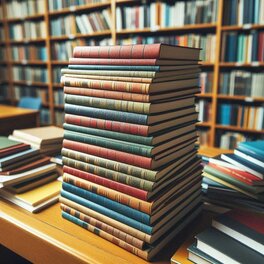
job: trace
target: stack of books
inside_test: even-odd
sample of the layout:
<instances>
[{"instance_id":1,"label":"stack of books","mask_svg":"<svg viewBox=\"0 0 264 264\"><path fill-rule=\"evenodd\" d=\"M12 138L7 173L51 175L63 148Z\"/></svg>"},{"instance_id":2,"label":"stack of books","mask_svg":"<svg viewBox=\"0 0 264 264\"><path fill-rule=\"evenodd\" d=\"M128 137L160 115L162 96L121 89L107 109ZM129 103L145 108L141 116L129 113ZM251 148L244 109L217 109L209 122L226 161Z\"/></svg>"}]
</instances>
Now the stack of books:
<instances>
[{"instance_id":1,"label":"stack of books","mask_svg":"<svg viewBox=\"0 0 264 264\"><path fill-rule=\"evenodd\" d=\"M56 182L58 175L56 171L56 165L51 163L49 157L40 156L38 149L34 149L28 144L23 143L11 140L6 137L0 137L0 196L32 212L36 212L54 202L58 200L60 185L61 184ZM57 192L54 192L55 188Z\"/></svg>"},{"instance_id":2,"label":"stack of books","mask_svg":"<svg viewBox=\"0 0 264 264\"><path fill-rule=\"evenodd\" d=\"M52 126L44 126L46 127L41 127L26 129L14 130L12 135L9 136L9 139L26 143L39 150L40 153L46 155L52 155L59 154L61 150L62 146L63 134L63 129L58 127Z\"/></svg>"},{"instance_id":3,"label":"stack of books","mask_svg":"<svg viewBox=\"0 0 264 264\"><path fill-rule=\"evenodd\" d=\"M196 235L196 242L188 248L189 254L188 259L195 263L264 263L264 214L241 211L231 211L218 217L212 221L212 227L207 228L206 230Z\"/></svg>"},{"instance_id":4,"label":"stack of books","mask_svg":"<svg viewBox=\"0 0 264 264\"><path fill-rule=\"evenodd\" d=\"M199 81L199 49L159 44L137 45L94 47L76 47L68 69L63 70L62 82L64 86L65 98L65 129L62 153L64 167L63 188L61 195L61 205L63 217L145 259L150 259L158 253L162 247L197 216L201 209L201 172L200 161L196 156L195 142L197 138L196 129L197 115L195 111L194 96L199 90L197 86Z\"/></svg>"},{"instance_id":5,"label":"stack of books","mask_svg":"<svg viewBox=\"0 0 264 264\"><path fill-rule=\"evenodd\" d=\"M202 188L205 194L205 201L210 204L214 204L229 208L241 208L255 210L262 212L264 211L264 163L264 141L259 140L257 141L239 143L237 148L234 150L234 154L223 154L217 157L209 159L209 163L204 167Z\"/></svg>"}]
</instances>

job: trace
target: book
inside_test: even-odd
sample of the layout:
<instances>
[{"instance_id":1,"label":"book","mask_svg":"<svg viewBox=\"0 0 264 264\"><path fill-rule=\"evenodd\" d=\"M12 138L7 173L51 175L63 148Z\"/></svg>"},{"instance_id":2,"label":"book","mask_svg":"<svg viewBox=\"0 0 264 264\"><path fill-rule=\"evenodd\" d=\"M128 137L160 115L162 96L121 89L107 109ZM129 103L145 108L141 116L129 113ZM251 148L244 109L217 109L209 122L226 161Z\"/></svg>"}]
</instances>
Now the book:
<instances>
[{"instance_id":1,"label":"book","mask_svg":"<svg viewBox=\"0 0 264 264\"><path fill-rule=\"evenodd\" d=\"M46 184L28 191L21 194L14 194L11 192L5 189L1 189L0 192L0 196L5 199L33 213L35 213L58 201L61 187L61 183L58 181L53 181L51 182Z\"/></svg>"},{"instance_id":2,"label":"book","mask_svg":"<svg viewBox=\"0 0 264 264\"><path fill-rule=\"evenodd\" d=\"M214 264L220 264L222 263L213 258L208 254L207 254L200 250L196 247L195 243L191 245L190 245L187 250L188 250L188 259L193 263L197 263Z\"/></svg>"},{"instance_id":3,"label":"book","mask_svg":"<svg viewBox=\"0 0 264 264\"><path fill-rule=\"evenodd\" d=\"M31 157L39 153L38 149L36 149L30 148L32 149L25 150L21 152L9 155L9 156L4 157L0 158L0 171L3 171L8 169L9 167L7 166L11 165L12 167L16 167L16 164L13 163L18 162L20 162L24 164L27 163L26 158L27 158Z\"/></svg>"},{"instance_id":4,"label":"book","mask_svg":"<svg viewBox=\"0 0 264 264\"><path fill-rule=\"evenodd\" d=\"M247 142L243 142L239 143L238 148L239 149L243 150L247 150L249 152L253 154L258 155L258 157L262 158L264 154L263 147L264 149L264 141L262 140L255 140L257 141Z\"/></svg>"},{"instance_id":5,"label":"book","mask_svg":"<svg viewBox=\"0 0 264 264\"><path fill-rule=\"evenodd\" d=\"M198 64L198 60L191 60L169 59L156 59L138 58L134 59L134 58L129 59L125 58L112 58L114 59L108 58L89 58L79 57L69 58L69 64L76 65L74 64L81 65L137 65L135 66L141 65L145 66L154 65L160 65L158 66L165 65L193 65L194 68L196 63L197 64Z\"/></svg>"},{"instance_id":6,"label":"book","mask_svg":"<svg viewBox=\"0 0 264 264\"><path fill-rule=\"evenodd\" d=\"M235 149L234 152L235 155L239 156L244 159L249 161L259 166L264 167L264 162L260 160L261 156L260 158L258 155L256 159L256 155L255 155L244 150L241 151L240 149Z\"/></svg>"},{"instance_id":7,"label":"book","mask_svg":"<svg viewBox=\"0 0 264 264\"><path fill-rule=\"evenodd\" d=\"M128 59L151 59L155 58L164 59L168 59L199 60L199 49L195 49L177 46L168 45L164 44L152 44L150 45L128 45L96 47L89 46L79 47L75 47L73 53L73 57L101 58Z\"/></svg>"},{"instance_id":8,"label":"book","mask_svg":"<svg viewBox=\"0 0 264 264\"><path fill-rule=\"evenodd\" d=\"M230 162L230 163L235 165L240 168L241 168L254 175L260 178L261 179L263 179L264 175L264 168L263 168L260 166L256 165L253 163L243 159L244 158L240 158L240 157L233 154L222 154L221 157L224 160Z\"/></svg>"},{"instance_id":9,"label":"book","mask_svg":"<svg viewBox=\"0 0 264 264\"><path fill-rule=\"evenodd\" d=\"M198 82L197 78L190 79L184 80L174 80L166 82L154 83L146 83L126 82L106 80L76 78L63 76L61 82L64 86L77 87L96 89L105 90L125 92L134 93L147 94L151 94L169 92L174 92L180 89L194 87L198 87ZM108 66L113 68L115 66ZM71 68L74 66L68 66ZM87 65L82 67L88 67ZM125 66L119 66L123 68ZM139 65L134 67L140 67ZM141 67L147 67L146 65ZM107 66L100 66L103 67L107 67ZM160 67L158 66L152 66L155 67ZM172 66L166 66L169 67L174 67ZM81 67L81 65L78 66ZM178 66L173 66L176 67ZM97 69L100 70L102 69Z\"/></svg>"},{"instance_id":10,"label":"book","mask_svg":"<svg viewBox=\"0 0 264 264\"><path fill-rule=\"evenodd\" d=\"M29 170L21 173L8 176L0 176L0 188L22 182L23 181L27 179L30 179L38 177L38 176L52 172L54 172L56 168L56 165L54 164L49 164Z\"/></svg>"},{"instance_id":11,"label":"book","mask_svg":"<svg viewBox=\"0 0 264 264\"><path fill-rule=\"evenodd\" d=\"M66 94L65 95L64 99L66 104L79 105L103 109L107 109L121 111L125 112L134 113L153 115L158 113L160 114L163 112L174 111L178 109L189 107L195 103L193 97L188 97L176 98L172 100L164 102L146 103L136 102L121 100L117 100L102 98L92 97L80 95Z\"/></svg>"},{"instance_id":12,"label":"book","mask_svg":"<svg viewBox=\"0 0 264 264\"><path fill-rule=\"evenodd\" d=\"M124 133L145 136L153 135L155 133L157 134L163 130L167 128L173 127L185 122L185 123L193 121L194 115L197 116L197 115L193 107L178 110L172 113L166 114L161 115L160 117L164 121L158 122L160 120L155 116L150 116L146 117L146 122L139 120L136 125L135 123L139 117L145 118L145 116L135 115L131 116L131 115L126 116L133 122L123 122L121 117L117 119L122 121L109 120L110 116L108 111L108 115L103 118L100 114L100 112L96 113L92 112L94 110L89 108L80 106L78 107L70 105L65 105L65 123L72 124L82 126L108 130ZM113 114L112 117L114 116L114 112L110 112ZM92 117L88 116L92 114ZM144 124L138 124L139 122Z\"/></svg>"},{"instance_id":13,"label":"book","mask_svg":"<svg viewBox=\"0 0 264 264\"><path fill-rule=\"evenodd\" d=\"M12 154L15 154L22 151L27 150L30 148L30 145L21 143L19 141L19 144L15 146L5 148L0 150L0 158L5 157Z\"/></svg>"},{"instance_id":14,"label":"book","mask_svg":"<svg viewBox=\"0 0 264 264\"><path fill-rule=\"evenodd\" d=\"M197 248L214 258L219 262L230 263L262 263L264 260L264 256L261 254L242 244L236 240L213 228L209 228L196 236L197 240Z\"/></svg>"},{"instance_id":15,"label":"book","mask_svg":"<svg viewBox=\"0 0 264 264\"><path fill-rule=\"evenodd\" d=\"M61 143L63 138L63 129L53 126L49 126L45 127L27 129L15 130L13 132L13 136L19 139L24 139L30 142L37 144L41 146L41 145Z\"/></svg>"},{"instance_id":16,"label":"book","mask_svg":"<svg viewBox=\"0 0 264 264\"><path fill-rule=\"evenodd\" d=\"M263 255L264 245L264 218L263 214L253 212L233 210L223 215L219 216L212 221L212 226L222 232L243 244L248 247L254 250Z\"/></svg>"},{"instance_id":17,"label":"book","mask_svg":"<svg viewBox=\"0 0 264 264\"><path fill-rule=\"evenodd\" d=\"M0 151L5 151L7 149L14 147L20 146L21 144L22 143L10 140L6 137L1 136L0 139Z\"/></svg>"},{"instance_id":18,"label":"book","mask_svg":"<svg viewBox=\"0 0 264 264\"><path fill-rule=\"evenodd\" d=\"M10 170L8 170L0 172L0 175L12 175L25 172L25 171L36 168L40 166L42 166L50 163L48 157L40 157L36 156L35 158L34 156L34 160L26 160L28 161L32 161L28 164L24 164L14 169Z\"/></svg>"}]
</instances>

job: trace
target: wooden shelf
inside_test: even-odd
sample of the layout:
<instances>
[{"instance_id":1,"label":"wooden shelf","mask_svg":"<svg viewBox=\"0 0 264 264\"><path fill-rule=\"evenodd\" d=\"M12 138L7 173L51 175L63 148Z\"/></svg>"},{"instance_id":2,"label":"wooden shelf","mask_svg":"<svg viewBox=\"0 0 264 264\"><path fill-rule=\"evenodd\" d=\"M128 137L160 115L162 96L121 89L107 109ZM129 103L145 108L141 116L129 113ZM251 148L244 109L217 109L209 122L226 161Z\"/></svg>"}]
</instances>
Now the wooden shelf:
<instances>
[{"instance_id":1,"label":"wooden shelf","mask_svg":"<svg viewBox=\"0 0 264 264\"><path fill-rule=\"evenodd\" d=\"M196 126L201 127L211 127L212 125L212 123L210 122L200 122L196 124Z\"/></svg>"},{"instance_id":2,"label":"wooden shelf","mask_svg":"<svg viewBox=\"0 0 264 264\"><path fill-rule=\"evenodd\" d=\"M17 23L22 22L26 20L39 20L44 19L44 13L42 14L37 14L23 17L15 18L8 18L5 20L9 23Z\"/></svg>"},{"instance_id":3,"label":"wooden shelf","mask_svg":"<svg viewBox=\"0 0 264 264\"><path fill-rule=\"evenodd\" d=\"M158 27L154 29L149 28L137 29L132 29L134 30L128 29L124 29L115 33L118 35L126 35L133 34L152 33L172 32L185 31L191 31L205 29L214 29L216 28L216 24L212 24L211 23L207 24L199 24L189 25L185 25L181 27L174 27L160 28Z\"/></svg>"},{"instance_id":4,"label":"wooden shelf","mask_svg":"<svg viewBox=\"0 0 264 264\"><path fill-rule=\"evenodd\" d=\"M237 25L223 26L221 27L222 31L240 31L249 30L260 29L264 29L264 25L256 24L246 24L242 26Z\"/></svg>"},{"instance_id":5,"label":"wooden shelf","mask_svg":"<svg viewBox=\"0 0 264 264\"><path fill-rule=\"evenodd\" d=\"M217 130L218 129L227 130L241 132L246 133L250 133L263 134L264 132L264 130L260 130L252 129L243 128L235 126L228 126L216 124L215 126Z\"/></svg>"},{"instance_id":6,"label":"wooden shelf","mask_svg":"<svg viewBox=\"0 0 264 264\"><path fill-rule=\"evenodd\" d=\"M220 67L224 67L228 68L229 67L233 68L238 67L264 67L264 62L256 62L248 63L232 62L220 62L219 65Z\"/></svg>"},{"instance_id":7,"label":"wooden shelf","mask_svg":"<svg viewBox=\"0 0 264 264\"><path fill-rule=\"evenodd\" d=\"M49 85L48 83L40 82L35 82L20 80L22 81L13 81L13 84L16 85L31 86L47 87Z\"/></svg>"},{"instance_id":8,"label":"wooden shelf","mask_svg":"<svg viewBox=\"0 0 264 264\"><path fill-rule=\"evenodd\" d=\"M10 40L9 43L12 44L24 44L37 43L44 42L47 40L44 38L38 38L36 39L31 39L15 40Z\"/></svg>"},{"instance_id":9,"label":"wooden shelf","mask_svg":"<svg viewBox=\"0 0 264 264\"><path fill-rule=\"evenodd\" d=\"M68 65L69 63L69 61L59 61L55 60L50 63L53 65Z\"/></svg>"},{"instance_id":10,"label":"wooden shelf","mask_svg":"<svg viewBox=\"0 0 264 264\"><path fill-rule=\"evenodd\" d=\"M211 93L201 93L194 95L199 98L208 98L209 99L210 97L210 100L213 96L213 94Z\"/></svg>"},{"instance_id":11,"label":"wooden shelf","mask_svg":"<svg viewBox=\"0 0 264 264\"><path fill-rule=\"evenodd\" d=\"M111 3L110 0L109 2L101 3L87 4L89 5L83 6L73 6L66 8L60 10L52 11L49 12L49 16L53 17L54 16L58 16L67 14L75 12L80 12L87 11L95 9L110 7Z\"/></svg>"},{"instance_id":12,"label":"wooden shelf","mask_svg":"<svg viewBox=\"0 0 264 264\"><path fill-rule=\"evenodd\" d=\"M250 102L264 102L264 97L254 97L246 96L242 96L234 95L236 96L224 95L218 94L217 97L218 99L229 100L241 101Z\"/></svg>"},{"instance_id":13,"label":"wooden shelf","mask_svg":"<svg viewBox=\"0 0 264 264\"><path fill-rule=\"evenodd\" d=\"M92 38L96 37L111 36L111 31L109 30L104 30L106 31L95 32L91 34L79 34L81 33L67 35L61 36L51 36L50 39L51 41L55 41L68 40L79 38Z\"/></svg>"},{"instance_id":14,"label":"wooden shelf","mask_svg":"<svg viewBox=\"0 0 264 264\"><path fill-rule=\"evenodd\" d=\"M16 65L25 65L23 66L30 65L41 65L46 66L47 64L47 62L45 61L36 60L34 61L26 60L22 60L20 61L10 61L11 64Z\"/></svg>"}]
</instances>

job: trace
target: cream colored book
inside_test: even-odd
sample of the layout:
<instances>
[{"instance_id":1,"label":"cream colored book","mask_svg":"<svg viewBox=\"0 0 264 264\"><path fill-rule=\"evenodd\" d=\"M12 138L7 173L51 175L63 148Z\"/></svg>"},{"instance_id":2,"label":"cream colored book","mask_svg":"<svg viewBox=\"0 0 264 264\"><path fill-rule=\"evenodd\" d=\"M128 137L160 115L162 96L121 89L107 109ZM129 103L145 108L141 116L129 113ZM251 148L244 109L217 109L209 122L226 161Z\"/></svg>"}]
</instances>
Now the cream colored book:
<instances>
[{"instance_id":1,"label":"cream colored book","mask_svg":"<svg viewBox=\"0 0 264 264\"><path fill-rule=\"evenodd\" d=\"M1 189L0 192L0 196L21 207L31 212L37 212L42 209L58 201L62 183L60 181L56 180L51 182L21 194L15 194L10 191L6 189Z\"/></svg>"},{"instance_id":2,"label":"cream colored book","mask_svg":"<svg viewBox=\"0 0 264 264\"><path fill-rule=\"evenodd\" d=\"M47 126L45 127L40 127L28 129L14 130L13 132L13 136L18 139L23 139L34 144L41 145L45 145L57 143L62 142L63 138L63 129L58 127L52 126Z\"/></svg>"}]
</instances>

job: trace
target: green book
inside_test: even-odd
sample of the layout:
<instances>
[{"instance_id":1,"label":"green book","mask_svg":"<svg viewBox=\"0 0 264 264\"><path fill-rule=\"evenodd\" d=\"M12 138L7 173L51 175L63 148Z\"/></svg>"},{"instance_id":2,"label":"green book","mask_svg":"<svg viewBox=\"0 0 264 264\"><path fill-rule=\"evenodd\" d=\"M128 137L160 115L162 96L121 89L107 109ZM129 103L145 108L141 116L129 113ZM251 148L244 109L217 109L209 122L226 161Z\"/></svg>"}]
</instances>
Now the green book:
<instances>
[{"instance_id":1,"label":"green book","mask_svg":"<svg viewBox=\"0 0 264 264\"><path fill-rule=\"evenodd\" d=\"M11 140L6 137L1 136L0 139L0 150L6 149L11 147L16 146L21 144L21 142Z\"/></svg>"}]
</instances>

